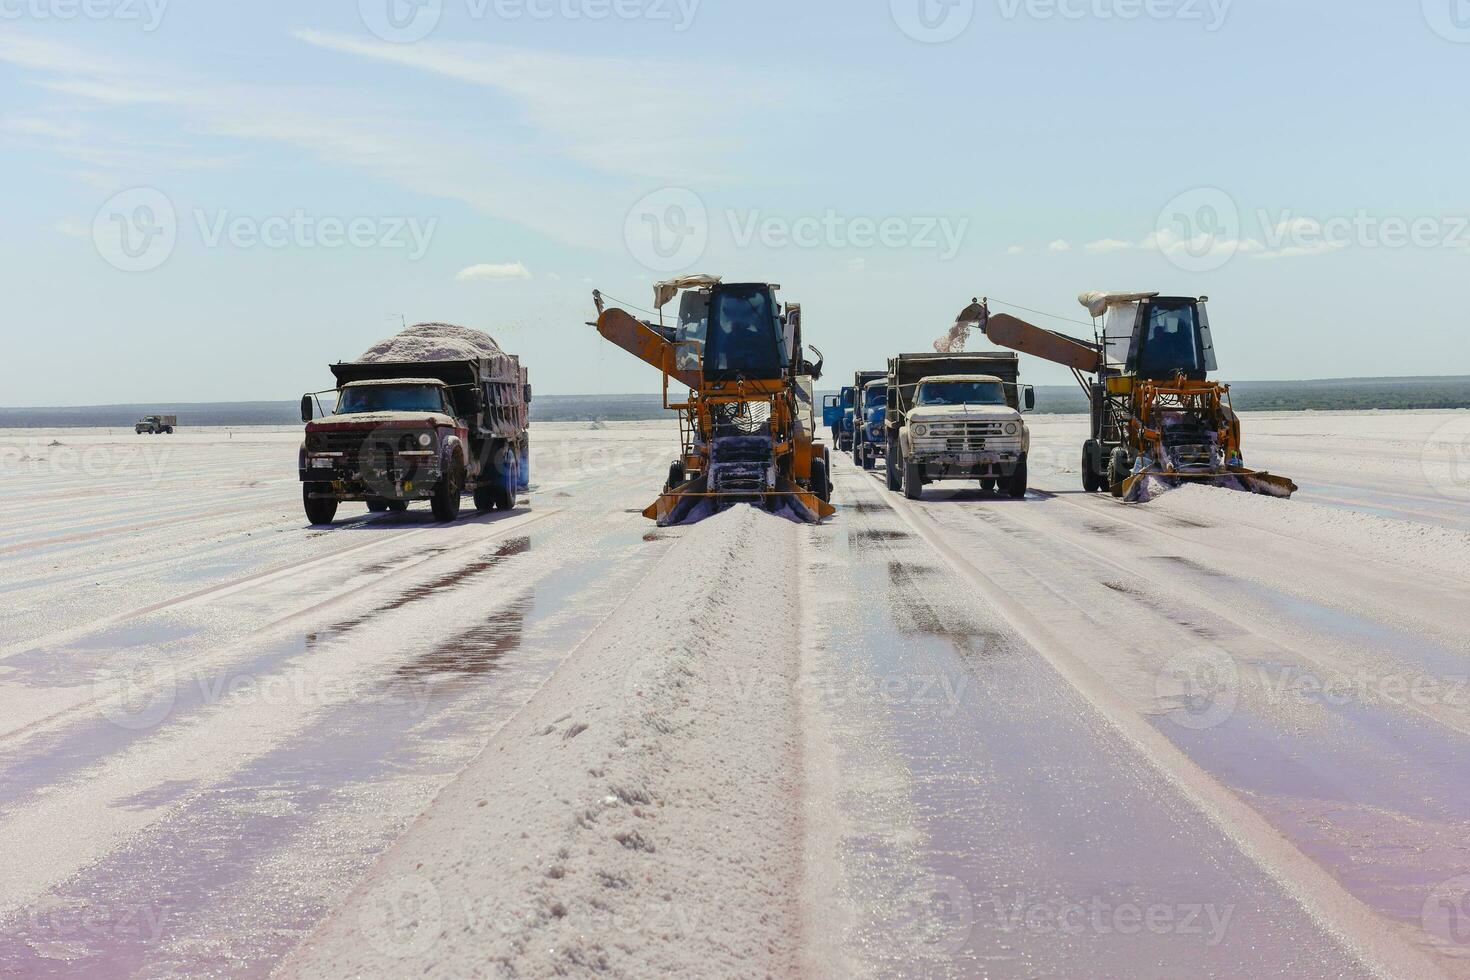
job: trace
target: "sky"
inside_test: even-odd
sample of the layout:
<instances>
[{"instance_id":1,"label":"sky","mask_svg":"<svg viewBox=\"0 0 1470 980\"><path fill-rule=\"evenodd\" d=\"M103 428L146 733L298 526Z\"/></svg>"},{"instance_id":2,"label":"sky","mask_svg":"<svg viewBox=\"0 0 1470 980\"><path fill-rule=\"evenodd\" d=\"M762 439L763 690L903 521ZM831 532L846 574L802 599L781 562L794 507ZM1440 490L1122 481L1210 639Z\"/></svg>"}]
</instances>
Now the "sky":
<instances>
[{"instance_id":1,"label":"sky","mask_svg":"<svg viewBox=\"0 0 1470 980\"><path fill-rule=\"evenodd\" d=\"M1463 298L1470 271L1464 83L1470 72L1470 3L1465 0L482 0L253 0L0 0L0 280L6 297L0 404L14 406L281 399L330 386L329 362L352 358L405 322L444 321L485 329L528 364L539 393L655 392L660 376L594 334L592 290L646 309L656 281L687 271L782 284L782 298L803 304L805 338L826 354L827 384L902 351L927 350L974 295L1050 328L1091 333L1077 294L1094 289L1208 296L1224 380L1470 374ZM1066 384L1066 370L1027 358L1027 381Z\"/></svg>"}]
</instances>

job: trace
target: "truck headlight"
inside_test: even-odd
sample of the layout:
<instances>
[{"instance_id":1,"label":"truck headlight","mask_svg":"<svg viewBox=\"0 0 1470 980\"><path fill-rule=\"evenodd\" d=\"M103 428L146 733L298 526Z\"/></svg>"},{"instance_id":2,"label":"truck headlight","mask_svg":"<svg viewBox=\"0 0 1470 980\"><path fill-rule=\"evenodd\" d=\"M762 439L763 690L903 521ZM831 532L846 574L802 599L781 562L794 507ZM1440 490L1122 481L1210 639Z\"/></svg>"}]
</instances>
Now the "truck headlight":
<instances>
[{"instance_id":1,"label":"truck headlight","mask_svg":"<svg viewBox=\"0 0 1470 980\"><path fill-rule=\"evenodd\" d=\"M418 440L420 445L424 447L430 446L432 442L431 436L426 433L420 435Z\"/></svg>"},{"instance_id":2,"label":"truck headlight","mask_svg":"<svg viewBox=\"0 0 1470 980\"><path fill-rule=\"evenodd\" d=\"M1018 423L1012 422L1005 425L1005 432L1009 435L1015 435L1019 430Z\"/></svg>"},{"instance_id":3,"label":"truck headlight","mask_svg":"<svg viewBox=\"0 0 1470 980\"><path fill-rule=\"evenodd\" d=\"M928 433L928 426L920 424L914 426L913 434L918 437L925 437Z\"/></svg>"}]
</instances>

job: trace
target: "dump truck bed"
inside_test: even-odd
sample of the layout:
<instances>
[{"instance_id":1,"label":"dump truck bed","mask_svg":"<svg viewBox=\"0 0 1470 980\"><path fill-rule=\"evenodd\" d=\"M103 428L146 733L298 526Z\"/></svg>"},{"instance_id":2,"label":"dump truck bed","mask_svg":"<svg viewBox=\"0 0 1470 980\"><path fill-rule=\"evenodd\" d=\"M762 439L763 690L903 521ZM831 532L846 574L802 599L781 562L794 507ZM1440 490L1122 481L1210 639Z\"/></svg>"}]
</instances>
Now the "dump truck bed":
<instances>
[{"instance_id":1,"label":"dump truck bed","mask_svg":"<svg viewBox=\"0 0 1470 980\"><path fill-rule=\"evenodd\" d=\"M1016 401L1016 385L1019 380L1019 355L1008 352L949 353L933 353L901 354L889 361L889 383L898 389L898 405L905 411L911 406L914 389L924 379L934 377L976 375L993 376L1006 383L1008 401Z\"/></svg>"}]
</instances>

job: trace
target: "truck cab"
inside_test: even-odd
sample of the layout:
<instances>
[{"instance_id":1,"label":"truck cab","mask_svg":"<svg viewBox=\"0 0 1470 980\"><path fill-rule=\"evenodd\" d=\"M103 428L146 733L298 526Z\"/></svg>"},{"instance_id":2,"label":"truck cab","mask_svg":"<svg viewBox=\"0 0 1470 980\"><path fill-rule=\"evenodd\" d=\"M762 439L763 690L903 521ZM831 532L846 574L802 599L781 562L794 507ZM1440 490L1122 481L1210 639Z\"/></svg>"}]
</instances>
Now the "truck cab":
<instances>
[{"instance_id":1,"label":"truck cab","mask_svg":"<svg viewBox=\"0 0 1470 980\"><path fill-rule=\"evenodd\" d=\"M135 425L135 434L173 434L177 419L173 416L150 415L142 418Z\"/></svg>"},{"instance_id":2,"label":"truck cab","mask_svg":"<svg viewBox=\"0 0 1470 980\"><path fill-rule=\"evenodd\" d=\"M880 378L867 383L862 390L857 411L858 420L854 430L854 462L867 471L876 468L877 459L884 455L886 446L885 427L888 385L886 378Z\"/></svg>"},{"instance_id":3,"label":"truck cab","mask_svg":"<svg viewBox=\"0 0 1470 980\"><path fill-rule=\"evenodd\" d=\"M1022 413L1035 406L1034 388L1018 384L1018 360L1015 355L979 354L975 355L902 355L892 362L887 396L888 482L890 489L903 491L908 499L921 499L925 485L939 481L978 480L985 491L999 490L1014 499L1024 498L1028 487L1027 464L1031 437ZM1002 368L994 373L971 373L975 367Z\"/></svg>"},{"instance_id":4,"label":"truck cab","mask_svg":"<svg viewBox=\"0 0 1470 980\"><path fill-rule=\"evenodd\" d=\"M823 424L831 430L833 443L840 451L851 451L856 390L852 387L843 387L838 395L825 396L823 400Z\"/></svg>"}]
</instances>

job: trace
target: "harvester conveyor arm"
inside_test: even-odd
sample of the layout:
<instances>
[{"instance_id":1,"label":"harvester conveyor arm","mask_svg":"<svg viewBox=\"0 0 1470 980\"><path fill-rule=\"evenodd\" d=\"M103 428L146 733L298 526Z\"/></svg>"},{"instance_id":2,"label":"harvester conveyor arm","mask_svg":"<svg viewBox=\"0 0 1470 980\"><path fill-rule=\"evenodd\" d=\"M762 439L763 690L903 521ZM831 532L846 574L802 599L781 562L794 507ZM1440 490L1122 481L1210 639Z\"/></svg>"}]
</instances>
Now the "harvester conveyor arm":
<instances>
[{"instance_id":1,"label":"harvester conveyor arm","mask_svg":"<svg viewBox=\"0 0 1470 980\"><path fill-rule=\"evenodd\" d=\"M596 324L599 333L606 339L694 390L699 390L702 380L698 371L678 368L676 357L678 346L666 339L646 324L620 309L608 309L600 314Z\"/></svg>"}]
</instances>

